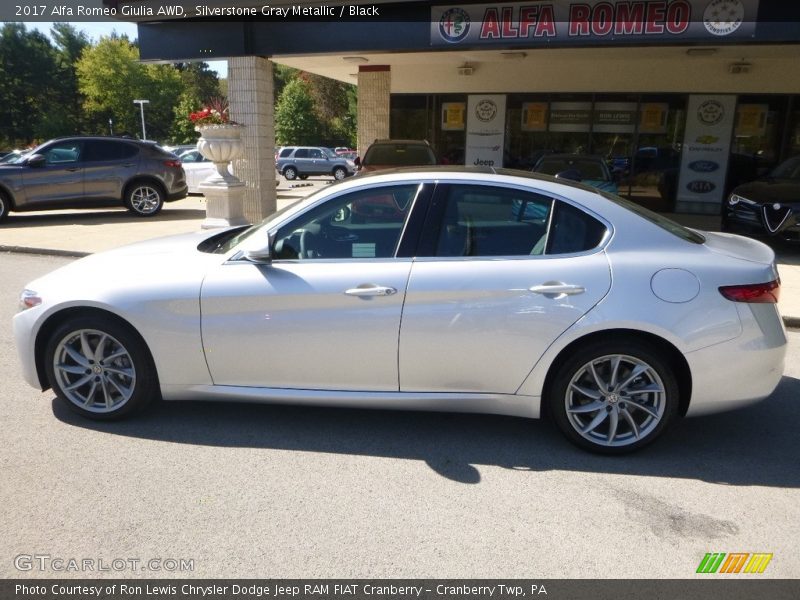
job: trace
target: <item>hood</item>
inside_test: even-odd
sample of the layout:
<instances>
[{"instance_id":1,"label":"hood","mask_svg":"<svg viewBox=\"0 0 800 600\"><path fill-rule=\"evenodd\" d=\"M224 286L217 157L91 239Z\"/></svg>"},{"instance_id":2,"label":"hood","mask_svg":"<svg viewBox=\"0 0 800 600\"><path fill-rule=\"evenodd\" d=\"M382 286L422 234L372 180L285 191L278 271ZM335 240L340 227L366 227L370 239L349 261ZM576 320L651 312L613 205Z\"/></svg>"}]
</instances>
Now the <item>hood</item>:
<instances>
[{"instance_id":1,"label":"hood","mask_svg":"<svg viewBox=\"0 0 800 600\"><path fill-rule=\"evenodd\" d=\"M95 300L104 303L112 296L135 298L146 296L149 290L166 290L180 286L185 288L198 289L207 270L211 265L222 261L224 256L199 251L197 247L202 242L229 229L177 235L153 239L94 254L71 263L30 283L25 287L35 290L45 296L67 299Z\"/></svg>"},{"instance_id":2,"label":"hood","mask_svg":"<svg viewBox=\"0 0 800 600\"><path fill-rule=\"evenodd\" d=\"M770 178L768 179L758 180L741 185L735 188L732 193L739 195L747 199L760 204L773 203L800 203L800 181L787 179L776 179Z\"/></svg>"}]
</instances>

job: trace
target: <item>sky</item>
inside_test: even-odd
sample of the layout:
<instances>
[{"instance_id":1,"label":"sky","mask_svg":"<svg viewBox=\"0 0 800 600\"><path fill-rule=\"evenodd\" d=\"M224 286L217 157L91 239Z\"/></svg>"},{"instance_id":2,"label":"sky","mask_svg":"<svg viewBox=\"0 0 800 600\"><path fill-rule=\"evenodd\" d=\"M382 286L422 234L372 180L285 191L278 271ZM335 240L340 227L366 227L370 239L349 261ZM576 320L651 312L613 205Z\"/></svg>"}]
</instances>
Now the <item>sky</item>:
<instances>
[{"instance_id":1,"label":"sky","mask_svg":"<svg viewBox=\"0 0 800 600\"><path fill-rule=\"evenodd\" d=\"M137 26L133 23L118 21L111 22L73 22L71 23L77 30L82 31L91 39L96 42L101 36L109 36L114 30L119 34L125 34L132 39L137 39ZM207 61L211 69L217 72L219 77L223 78L227 77L227 61ZM36 29L48 35L53 24L52 22L25 22L27 29Z\"/></svg>"}]
</instances>

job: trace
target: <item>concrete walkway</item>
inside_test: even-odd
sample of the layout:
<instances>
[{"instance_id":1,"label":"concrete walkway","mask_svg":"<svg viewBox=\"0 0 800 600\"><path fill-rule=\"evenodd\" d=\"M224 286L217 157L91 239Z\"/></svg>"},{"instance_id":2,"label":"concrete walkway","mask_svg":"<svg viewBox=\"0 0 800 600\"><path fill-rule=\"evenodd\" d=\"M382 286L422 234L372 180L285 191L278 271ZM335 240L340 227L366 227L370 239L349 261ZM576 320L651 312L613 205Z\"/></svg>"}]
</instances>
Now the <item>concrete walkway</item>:
<instances>
[{"instance_id":1,"label":"concrete walkway","mask_svg":"<svg viewBox=\"0 0 800 600\"><path fill-rule=\"evenodd\" d=\"M205 199L199 196L192 196L182 200L166 204L161 213L155 217L146 219L135 217L123 209L112 209L69 211L54 211L34 213L12 213L0 227L0 252L24 252L78 257L134 242L156 237L197 231L205 217ZM782 282L779 308L788 327L800 327L800 246L775 244L779 272ZM308 183L292 187L282 180L278 193L278 209L297 201L326 186L330 179L312 178ZM666 215L685 225L704 230L719 230L719 217L675 214Z\"/></svg>"}]
</instances>

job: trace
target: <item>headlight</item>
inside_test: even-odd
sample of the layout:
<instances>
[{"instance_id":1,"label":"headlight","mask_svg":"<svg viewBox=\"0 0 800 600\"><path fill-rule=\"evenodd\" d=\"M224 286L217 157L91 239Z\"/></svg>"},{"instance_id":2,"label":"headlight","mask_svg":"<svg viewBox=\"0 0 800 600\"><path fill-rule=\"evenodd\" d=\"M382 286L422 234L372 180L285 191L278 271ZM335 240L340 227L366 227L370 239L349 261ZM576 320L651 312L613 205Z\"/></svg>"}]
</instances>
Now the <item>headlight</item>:
<instances>
[{"instance_id":1,"label":"headlight","mask_svg":"<svg viewBox=\"0 0 800 600\"><path fill-rule=\"evenodd\" d=\"M39 305L42 303L42 298L34 290L24 289L20 295L19 302L19 310L21 311L29 309Z\"/></svg>"},{"instance_id":2,"label":"headlight","mask_svg":"<svg viewBox=\"0 0 800 600\"><path fill-rule=\"evenodd\" d=\"M749 205L753 206L757 204L757 203L750 200L739 195L735 194L731 194L728 200L729 205L734 206L740 202Z\"/></svg>"}]
</instances>

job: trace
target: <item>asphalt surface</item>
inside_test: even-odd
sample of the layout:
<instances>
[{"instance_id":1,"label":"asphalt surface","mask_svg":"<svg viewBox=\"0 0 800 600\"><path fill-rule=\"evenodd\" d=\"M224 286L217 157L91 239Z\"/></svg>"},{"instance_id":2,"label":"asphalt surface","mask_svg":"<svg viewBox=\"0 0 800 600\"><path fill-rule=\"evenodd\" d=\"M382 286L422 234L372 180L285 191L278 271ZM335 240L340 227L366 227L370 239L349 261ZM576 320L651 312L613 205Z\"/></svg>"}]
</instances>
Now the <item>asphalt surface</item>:
<instances>
[{"instance_id":1,"label":"asphalt surface","mask_svg":"<svg viewBox=\"0 0 800 600\"><path fill-rule=\"evenodd\" d=\"M800 333L791 333L786 375L774 395L759 405L733 413L682 421L657 444L636 455L619 458L595 457L572 447L548 423L500 417L201 403L162 403L137 419L115 424L96 424L72 415L49 392L39 393L22 382L9 326L19 291L28 280L70 261L66 258L0 254L0 385L2 432L0 436L0 577L378 577L691 578L706 552L771 552L775 556L762 577L800 578L800 474L796 436L800 413ZM51 561L57 558L111 562L117 559L193 560L192 572L128 569L101 573L55 571ZM20 572L14 565L18 555L49 555L49 559L33 559L33 570ZM353 368L369 368L355 356Z\"/></svg>"}]
</instances>

